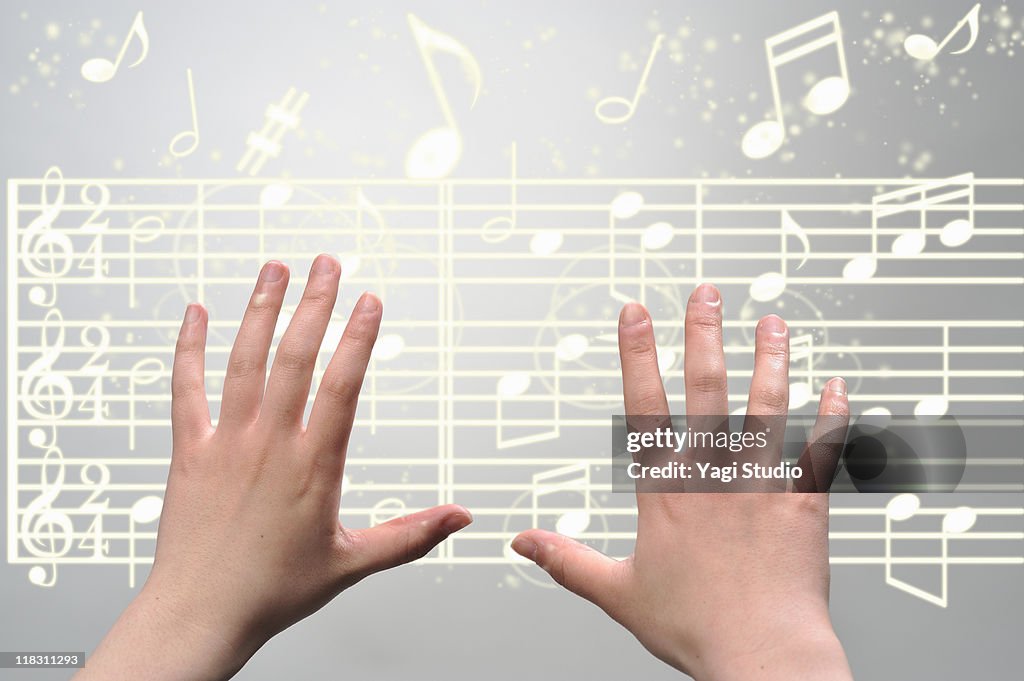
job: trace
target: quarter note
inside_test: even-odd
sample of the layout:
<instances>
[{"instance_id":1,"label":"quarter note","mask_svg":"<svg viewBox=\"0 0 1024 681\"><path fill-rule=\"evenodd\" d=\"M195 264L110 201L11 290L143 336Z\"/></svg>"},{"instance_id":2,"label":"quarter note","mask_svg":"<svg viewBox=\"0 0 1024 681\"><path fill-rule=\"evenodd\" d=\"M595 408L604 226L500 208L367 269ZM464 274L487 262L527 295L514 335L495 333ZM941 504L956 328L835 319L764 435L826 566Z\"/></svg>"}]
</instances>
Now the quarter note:
<instances>
[{"instance_id":1,"label":"quarter note","mask_svg":"<svg viewBox=\"0 0 1024 681\"><path fill-rule=\"evenodd\" d=\"M412 145L405 159L405 172L408 177L420 179L436 179L448 176L458 163L462 152L462 139L453 112L434 62L434 53L444 53L456 57L460 62L474 90L470 108L474 106L480 93L482 78L478 61L468 49L454 38L425 24L413 14L408 14L408 22L421 57L425 66L431 86L437 98L444 120L444 125L427 131Z\"/></svg>"},{"instance_id":2,"label":"quarter note","mask_svg":"<svg viewBox=\"0 0 1024 681\"><path fill-rule=\"evenodd\" d=\"M763 121L752 126L742 138L741 147L744 154L753 159L760 159L771 155L781 147L786 135L777 71L782 66L824 48L835 46L839 75L824 78L811 87L804 100L803 105L814 114L827 115L839 109L849 97L850 87L838 13L831 12L768 38L765 42L774 107L774 119ZM784 51L779 50L780 46L818 30L828 26L829 31L826 35L806 40L801 44Z\"/></svg>"},{"instance_id":3,"label":"quarter note","mask_svg":"<svg viewBox=\"0 0 1024 681\"><path fill-rule=\"evenodd\" d=\"M904 42L904 48L908 55L918 60L929 61L935 58L948 43L966 24L969 28L969 40L963 48L954 51L950 54L960 54L966 52L972 48L978 38L980 2L978 3L960 20L938 45L931 37L921 34L913 34L907 37Z\"/></svg>"},{"instance_id":4,"label":"quarter note","mask_svg":"<svg viewBox=\"0 0 1024 681\"><path fill-rule=\"evenodd\" d=\"M641 95L646 92L647 82L654 60L665 38L665 34L659 34L654 41L647 61L632 99L628 99L621 96L609 96L598 101L595 107L595 116L602 122L608 124L616 124L623 123L631 119L634 114ZM608 112L609 109L623 108L622 113L614 114Z\"/></svg>"},{"instance_id":5,"label":"quarter note","mask_svg":"<svg viewBox=\"0 0 1024 681\"><path fill-rule=\"evenodd\" d=\"M142 11L139 11L135 17L128 34L114 62L102 57L92 58L82 64L81 71L82 77L91 82L102 83L109 81L115 76L134 36L138 38L141 50L139 57L127 67L133 68L142 62L148 54L149 46L149 38L144 24Z\"/></svg>"},{"instance_id":6,"label":"quarter note","mask_svg":"<svg viewBox=\"0 0 1024 681\"><path fill-rule=\"evenodd\" d=\"M186 70L190 103L192 125L191 129L180 132L172 139L169 145L169 152L174 156L178 158L186 157L194 152L198 146L199 142L199 136L196 105L192 72L191 68L187 68ZM187 146L180 148L181 143L187 143Z\"/></svg>"},{"instance_id":7,"label":"quarter note","mask_svg":"<svg viewBox=\"0 0 1024 681\"><path fill-rule=\"evenodd\" d=\"M129 513L129 562L129 587L134 589L137 559L136 554L136 540L137 526L141 524L150 524L156 521L162 513L163 499L158 496L146 496L138 499L132 506Z\"/></svg>"}]
</instances>

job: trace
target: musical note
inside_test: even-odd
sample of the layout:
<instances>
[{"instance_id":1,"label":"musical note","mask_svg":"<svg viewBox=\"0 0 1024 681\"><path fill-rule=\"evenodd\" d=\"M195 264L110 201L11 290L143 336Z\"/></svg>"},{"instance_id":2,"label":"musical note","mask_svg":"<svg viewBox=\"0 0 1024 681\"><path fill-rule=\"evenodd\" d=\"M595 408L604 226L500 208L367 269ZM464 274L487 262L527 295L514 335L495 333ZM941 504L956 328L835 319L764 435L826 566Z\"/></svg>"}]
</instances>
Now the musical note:
<instances>
[{"instance_id":1,"label":"musical note","mask_svg":"<svg viewBox=\"0 0 1024 681\"><path fill-rule=\"evenodd\" d=\"M752 282L749 289L750 296L754 301L764 302L774 300L784 291L788 284L788 237L793 236L797 238L801 244L803 257L796 269L800 270L806 262L810 251L809 240L803 228L792 217L788 211L782 210L780 221L780 271L763 273Z\"/></svg>"},{"instance_id":2,"label":"musical note","mask_svg":"<svg viewBox=\"0 0 1024 681\"><path fill-rule=\"evenodd\" d=\"M618 124L628 121L634 115L639 99L646 90L646 84L655 58L666 36L660 33L654 40L649 56L634 94L632 100L619 96L612 96L604 98L597 102L594 112L599 121L608 124ZM607 113L609 107L613 108L624 107L623 113L615 115Z\"/></svg>"},{"instance_id":3,"label":"musical note","mask_svg":"<svg viewBox=\"0 0 1024 681\"><path fill-rule=\"evenodd\" d=\"M377 502L371 510L370 521L370 526L375 526L400 517L406 513L406 504L402 499L395 497L390 497Z\"/></svg>"},{"instance_id":4,"label":"musical note","mask_svg":"<svg viewBox=\"0 0 1024 681\"><path fill-rule=\"evenodd\" d=\"M964 210L967 216L948 221L940 231L940 241L949 248L965 244L974 235L974 173L966 173L946 179L919 184L872 196L871 223L871 244L869 253L852 259L844 266L843 275L845 279L858 281L872 278L877 270L879 221L891 216L914 212L918 215L919 222L916 229L910 230L896 238L891 246L894 255L908 257L920 254L926 245L927 219L931 211ZM967 203L958 203L963 198ZM961 184L964 188L954 188Z\"/></svg>"},{"instance_id":5,"label":"musical note","mask_svg":"<svg viewBox=\"0 0 1024 681\"><path fill-rule=\"evenodd\" d=\"M135 584L136 566L138 562L136 558L136 538L137 526L141 524L151 524L159 518L162 512L163 501L161 497L149 495L139 498L131 507L129 515L129 587L134 588Z\"/></svg>"},{"instance_id":6,"label":"musical note","mask_svg":"<svg viewBox=\"0 0 1024 681\"><path fill-rule=\"evenodd\" d=\"M454 38L427 25L410 12L408 21L412 34L427 72L430 84L438 101L445 124L427 131L412 145L405 158L405 172L408 177L420 179L436 179L448 176L458 163L462 152L462 139L453 112L434 62L434 53L448 54L457 58L474 90L470 108L474 107L480 93L482 80L479 64L473 54L461 43Z\"/></svg>"},{"instance_id":7,"label":"musical note","mask_svg":"<svg viewBox=\"0 0 1024 681\"><path fill-rule=\"evenodd\" d=\"M174 156L178 158L186 157L194 152L198 146L199 142L199 135L195 96L192 71L190 67L186 69L190 104L192 125L191 129L185 130L179 133L173 137L169 144L169 152ZM184 149L178 149L180 143L191 141Z\"/></svg>"},{"instance_id":8,"label":"musical note","mask_svg":"<svg viewBox=\"0 0 1024 681\"><path fill-rule=\"evenodd\" d=\"M742 152L751 159L765 158L779 149L784 141L786 134L777 70L782 66L824 48L835 46L840 75L823 78L810 88L803 102L804 107L816 115L827 115L839 109L849 97L850 88L838 12L831 12L768 38L765 42L774 106L775 118L757 123L746 132L741 143ZM776 54L776 49L788 42L825 27L829 26L829 33Z\"/></svg>"},{"instance_id":9,"label":"musical note","mask_svg":"<svg viewBox=\"0 0 1024 681\"><path fill-rule=\"evenodd\" d=\"M31 275L48 283L51 289L49 297L45 288L38 284L31 287L28 293L28 300L37 306L50 307L56 303L56 280L69 272L72 265L72 254L74 249L71 241L65 233L51 229L54 222L63 209L65 198L65 188L64 179L59 167L53 165L45 172L40 189L40 201L41 213L25 228L21 250L22 264ZM56 183L57 195L52 203L49 199L49 189Z\"/></svg>"},{"instance_id":10,"label":"musical note","mask_svg":"<svg viewBox=\"0 0 1024 681\"><path fill-rule=\"evenodd\" d=\"M510 216L498 216L490 219L481 226L481 239L487 243L499 243L507 239L515 229L517 221L517 142L512 142L510 146L511 165L510 178Z\"/></svg>"},{"instance_id":11,"label":"musical note","mask_svg":"<svg viewBox=\"0 0 1024 681\"><path fill-rule=\"evenodd\" d=\"M101 57L89 59L81 65L81 74L85 80L96 83L103 83L112 79L116 74L125 55L133 37L137 37L141 48L139 56L128 68L133 68L141 63L146 58L149 48L149 37L143 22L143 12L139 11L133 21L128 34L123 43L115 61L111 62L109 59Z\"/></svg>"},{"instance_id":12,"label":"musical note","mask_svg":"<svg viewBox=\"0 0 1024 681\"><path fill-rule=\"evenodd\" d=\"M635 298L624 293L617 289L616 264L617 260L616 229L618 221L632 218L639 214L643 207L645 200L641 193L633 191L628 191L618 194L609 205L609 296L623 303L628 303L635 299L644 302L645 294L645 287L641 287L640 295Z\"/></svg>"},{"instance_id":13,"label":"musical note","mask_svg":"<svg viewBox=\"0 0 1024 681\"><path fill-rule=\"evenodd\" d=\"M969 40L963 48L951 52L951 54L959 54L964 53L971 49L977 40L979 29L979 19L980 3L978 3L960 20L938 45L931 37L921 34L911 34L904 40L904 48L908 55L918 60L929 61L935 58L952 38L956 34L967 24L970 32Z\"/></svg>"},{"instance_id":14,"label":"musical note","mask_svg":"<svg viewBox=\"0 0 1024 681\"><path fill-rule=\"evenodd\" d=\"M128 282L129 306L133 308L137 306L137 272L136 243L150 243L156 240L166 229L166 224L160 216L150 215L139 219L131 225L128 246L129 258L128 263L129 271Z\"/></svg>"},{"instance_id":15,"label":"musical note","mask_svg":"<svg viewBox=\"0 0 1024 681\"><path fill-rule=\"evenodd\" d=\"M963 205L968 217L950 220L941 229L940 242L949 247L956 247L964 244L974 235L974 173L965 173L948 179L918 185L876 196L872 204L878 219L906 212L915 211L919 214L919 224L917 229L909 231L897 237L892 246L892 253L902 256L913 256L922 253L926 244L927 218L929 211L945 204ZM929 196L929 192L954 187L963 184L963 189L954 189L938 195ZM900 202L903 198L920 195L918 200L907 203ZM966 205L953 203L960 199L966 199Z\"/></svg>"},{"instance_id":16,"label":"musical note","mask_svg":"<svg viewBox=\"0 0 1024 681\"><path fill-rule=\"evenodd\" d=\"M532 475L531 502L533 527L540 527L543 510L540 503L546 497L564 492L579 493L582 497L582 508L565 511L560 514L555 524L555 530L561 534L571 537L578 537L585 532L591 521L591 503L590 496L591 480L590 465L586 463L574 463Z\"/></svg>"},{"instance_id":17,"label":"musical note","mask_svg":"<svg viewBox=\"0 0 1024 681\"><path fill-rule=\"evenodd\" d=\"M285 95L279 103L270 105L266 111L264 127L258 132L250 132L246 140L246 151L236 166L237 172L248 172L250 176L255 176L261 169L269 158L277 158L282 151L281 140L287 131L298 128L300 121L299 114L310 96L306 91L299 96L295 88L289 88Z\"/></svg>"},{"instance_id":18,"label":"musical note","mask_svg":"<svg viewBox=\"0 0 1024 681\"><path fill-rule=\"evenodd\" d=\"M136 442L136 413L137 407L136 386L152 385L167 375L166 365L162 359L153 357L141 359L131 367L128 384L129 399L129 449L134 450Z\"/></svg>"},{"instance_id":19,"label":"musical note","mask_svg":"<svg viewBox=\"0 0 1024 681\"><path fill-rule=\"evenodd\" d=\"M941 545L939 561L941 576L940 594L936 595L893 576L893 522L900 522L908 520L920 510L920 500L916 495L907 493L895 496L886 504L884 537L885 549L884 559L886 584L892 586L940 607L947 608L948 600L949 541L953 536L964 534L974 526L978 514L971 508L964 506L953 508L944 513L941 525L941 530L936 536Z\"/></svg>"},{"instance_id":20,"label":"musical note","mask_svg":"<svg viewBox=\"0 0 1024 681\"><path fill-rule=\"evenodd\" d=\"M530 374L524 371L515 371L507 373L498 380L496 386L496 448L503 449L555 439L560 436L560 410L558 396L560 392L561 360L557 351L553 355L554 366L553 375L553 393L551 400L553 413L550 420L521 420L513 425L520 427L539 426L547 428L538 432L516 437L507 437L505 433L509 426L505 412L507 403L530 403L525 394L533 382Z\"/></svg>"}]
</instances>

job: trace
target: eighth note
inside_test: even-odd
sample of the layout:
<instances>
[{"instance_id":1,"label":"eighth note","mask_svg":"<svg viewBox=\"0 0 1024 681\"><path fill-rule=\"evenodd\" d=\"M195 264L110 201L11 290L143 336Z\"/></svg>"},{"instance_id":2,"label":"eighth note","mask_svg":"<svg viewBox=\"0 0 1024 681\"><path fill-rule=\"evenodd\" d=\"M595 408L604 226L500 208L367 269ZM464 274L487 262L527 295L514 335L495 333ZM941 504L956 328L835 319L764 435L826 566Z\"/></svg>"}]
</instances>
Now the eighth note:
<instances>
[{"instance_id":1,"label":"eighth note","mask_svg":"<svg viewBox=\"0 0 1024 681\"><path fill-rule=\"evenodd\" d=\"M953 37L962 29L966 23L969 27L970 35L967 44L961 49L951 52L951 54L959 54L969 51L975 43L978 36L980 3L978 3L960 20L938 45L931 37L921 34L913 34L907 37L904 42L904 48L909 56L922 61L929 61L935 58Z\"/></svg>"},{"instance_id":2,"label":"eighth note","mask_svg":"<svg viewBox=\"0 0 1024 681\"><path fill-rule=\"evenodd\" d=\"M788 257L787 242L789 236L794 236L800 241L803 251L803 258L796 269L800 269L806 262L810 249L809 241L803 229L785 209L781 214L780 233L780 272L768 272L761 275L751 283L749 291L751 298L756 301L763 302L773 300L783 293L788 283Z\"/></svg>"},{"instance_id":3,"label":"eighth note","mask_svg":"<svg viewBox=\"0 0 1024 681\"><path fill-rule=\"evenodd\" d=\"M405 162L405 169L407 177L421 179L436 179L448 176L457 164L462 152L462 138L435 64L433 54L439 52L455 56L461 63L468 79L474 88L470 109L474 106L480 94L482 77L478 61L468 49L454 38L425 24L413 14L408 14L408 22L428 75L431 86L435 93L445 122L443 126L429 130L418 139L408 151Z\"/></svg>"},{"instance_id":4,"label":"eighth note","mask_svg":"<svg viewBox=\"0 0 1024 681\"><path fill-rule=\"evenodd\" d=\"M806 108L816 115L826 115L838 110L849 98L850 88L838 12L831 12L768 38L765 42L774 106L775 118L757 123L748 130L742 138L741 147L744 154L753 159L760 159L771 155L781 147L786 135L777 71L780 67L826 47L835 46L840 75L823 78L808 91L803 103ZM807 39L801 44L776 54L779 47L797 38L801 38L825 26L829 26L829 33L817 38Z\"/></svg>"},{"instance_id":5,"label":"eighth note","mask_svg":"<svg viewBox=\"0 0 1024 681\"><path fill-rule=\"evenodd\" d=\"M82 64L81 71L83 78L91 82L102 83L109 81L115 76L126 53L133 36L138 37L141 49L141 53L135 62L131 63L127 68L133 68L142 62L148 54L149 46L148 34L144 25L142 10L136 15L128 34L114 62L106 58L100 57L90 59Z\"/></svg>"},{"instance_id":6,"label":"eighth note","mask_svg":"<svg viewBox=\"0 0 1024 681\"><path fill-rule=\"evenodd\" d=\"M595 106L595 116L602 122L608 124L618 124L628 121L634 114L641 95L646 91L646 84L655 58L665 38L665 34L659 34L655 39L652 48L633 97L631 100L621 96L612 96L601 99ZM623 112L619 114L607 114L608 107L623 107Z\"/></svg>"}]
</instances>

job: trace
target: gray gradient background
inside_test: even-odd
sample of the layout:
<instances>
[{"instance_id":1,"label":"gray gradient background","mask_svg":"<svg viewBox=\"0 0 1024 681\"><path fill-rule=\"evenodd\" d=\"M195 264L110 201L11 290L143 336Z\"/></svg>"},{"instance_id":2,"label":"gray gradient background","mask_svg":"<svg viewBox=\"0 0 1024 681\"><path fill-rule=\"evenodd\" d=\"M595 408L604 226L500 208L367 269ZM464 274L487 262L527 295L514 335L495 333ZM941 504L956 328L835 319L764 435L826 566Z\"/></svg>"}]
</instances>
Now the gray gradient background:
<instances>
[{"instance_id":1,"label":"gray gradient background","mask_svg":"<svg viewBox=\"0 0 1024 681\"><path fill-rule=\"evenodd\" d=\"M154 3L5 2L0 12L0 105L2 112L0 175L37 178L56 163L67 177L232 177L248 131L261 125L264 109L290 86L311 92L300 134L285 137L283 155L263 169L263 177L401 177L405 149L424 130L441 121L406 25L406 11L456 36L475 53L483 69L484 91L472 114L456 105L466 145L456 176L505 176L509 141L518 140L520 175L533 177L638 176L722 177L947 176L971 170L981 177L1021 177L1024 139L1020 129L1024 50L1018 38L1013 57L998 43L996 25L986 20L977 46L968 54L937 59L934 74L909 61L893 44L869 45L875 31L921 30L922 17L932 17L938 38L970 8L969 0L943 3L647 2L388 3ZM648 655L629 634L589 604L559 589L501 588L508 568L414 566L371 578L269 643L240 673L239 679L323 678L540 679L674 678L679 675ZM832 612L857 676L866 679L1020 678L1024 574L1019 567L952 569L950 606L943 611L885 585L881 568L839 567L833 570ZM813 122L775 157L752 163L739 152L739 137L769 106L763 38L833 9L840 9L854 94L828 126ZM0 650L91 650L131 597L121 568L64 569L55 588L41 590L28 583L25 566L0 565ZM642 68L656 29L672 34L685 24L682 64L659 57L635 118L624 126L603 126L593 118L594 95L631 95L639 72L619 68L624 51ZM77 68L88 57L115 54L134 13L143 8L153 48L144 64L99 87L82 81ZM166 158L166 142L188 122L183 67L194 69L202 139L199 152L177 164ZM979 316L1020 317L1019 291L943 291L945 306L964 305ZM955 503L1020 506L1020 495L977 495ZM936 289L904 290L905 302L934 308ZM1 679L66 679L68 672L2 672ZM29 55L38 47L40 60L62 55L54 73L43 75ZM1015 31L1024 29L1024 6L1005 2ZM460 78L451 66L442 69L456 100ZM846 498L833 503L879 505L884 499ZM61 38L47 40L45 26L60 23ZM79 45L79 32L92 35L92 46ZM1000 5L985 2L986 17Z\"/></svg>"}]
</instances>

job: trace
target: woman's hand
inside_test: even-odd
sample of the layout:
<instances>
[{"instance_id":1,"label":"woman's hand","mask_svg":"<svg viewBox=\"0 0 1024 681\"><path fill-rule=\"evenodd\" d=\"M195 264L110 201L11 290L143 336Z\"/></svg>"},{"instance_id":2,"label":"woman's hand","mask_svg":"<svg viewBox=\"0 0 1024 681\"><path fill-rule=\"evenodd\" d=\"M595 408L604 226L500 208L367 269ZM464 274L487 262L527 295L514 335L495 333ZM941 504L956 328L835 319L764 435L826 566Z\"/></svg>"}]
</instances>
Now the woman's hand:
<instances>
[{"instance_id":1,"label":"woman's hand","mask_svg":"<svg viewBox=\"0 0 1024 681\"><path fill-rule=\"evenodd\" d=\"M172 379L173 452L153 568L146 585L87 664L80 678L215 679L231 677L270 637L322 607L342 591L370 574L420 558L448 536L472 522L468 511L457 505L437 507L364 530L348 530L339 523L340 487L358 396L381 320L381 302L368 292L359 299L319 387L307 425L302 422L317 356L336 300L341 266L332 258L321 254L313 263L303 297L278 348L268 381L265 375L269 350L288 281L288 269L280 262L267 263L260 274L228 361L218 427L211 425L204 384L204 357L208 317L200 304L189 305L179 334Z\"/></svg>"},{"instance_id":2,"label":"woman's hand","mask_svg":"<svg viewBox=\"0 0 1024 681\"><path fill-rule=\"evenodd\" d=\"M619 562L559 534L534 529L518 535L512 547L547 570L561 585L598 605L635 635L656 656L701 681L739 679L851 679L849 668L829 618L828 505L827 490L842 448L842 438L834 435L839 423L844 434L849 411L844 381L835 377L823 391L812 441L801 460L805 493L744 492L740 493L644 492L637 494L639 514L635 554ZM705 284L692 294L686 311L684 364L688 423L729 414L722 334L722 304L718 290ZM623 308L618 329L626 416L664 417L670 414L658 365L651 318L642 306L633 302ZM788 409L789 335L784 321L771 315L761 320L756 331L755 363L747 415L784 419ZM779 457L782 442L769 437L770 457ZM704 452L700 460L714 459L716 452ZM726 452L729 462L743 455Z\"/></svg>"}]
</instances>

